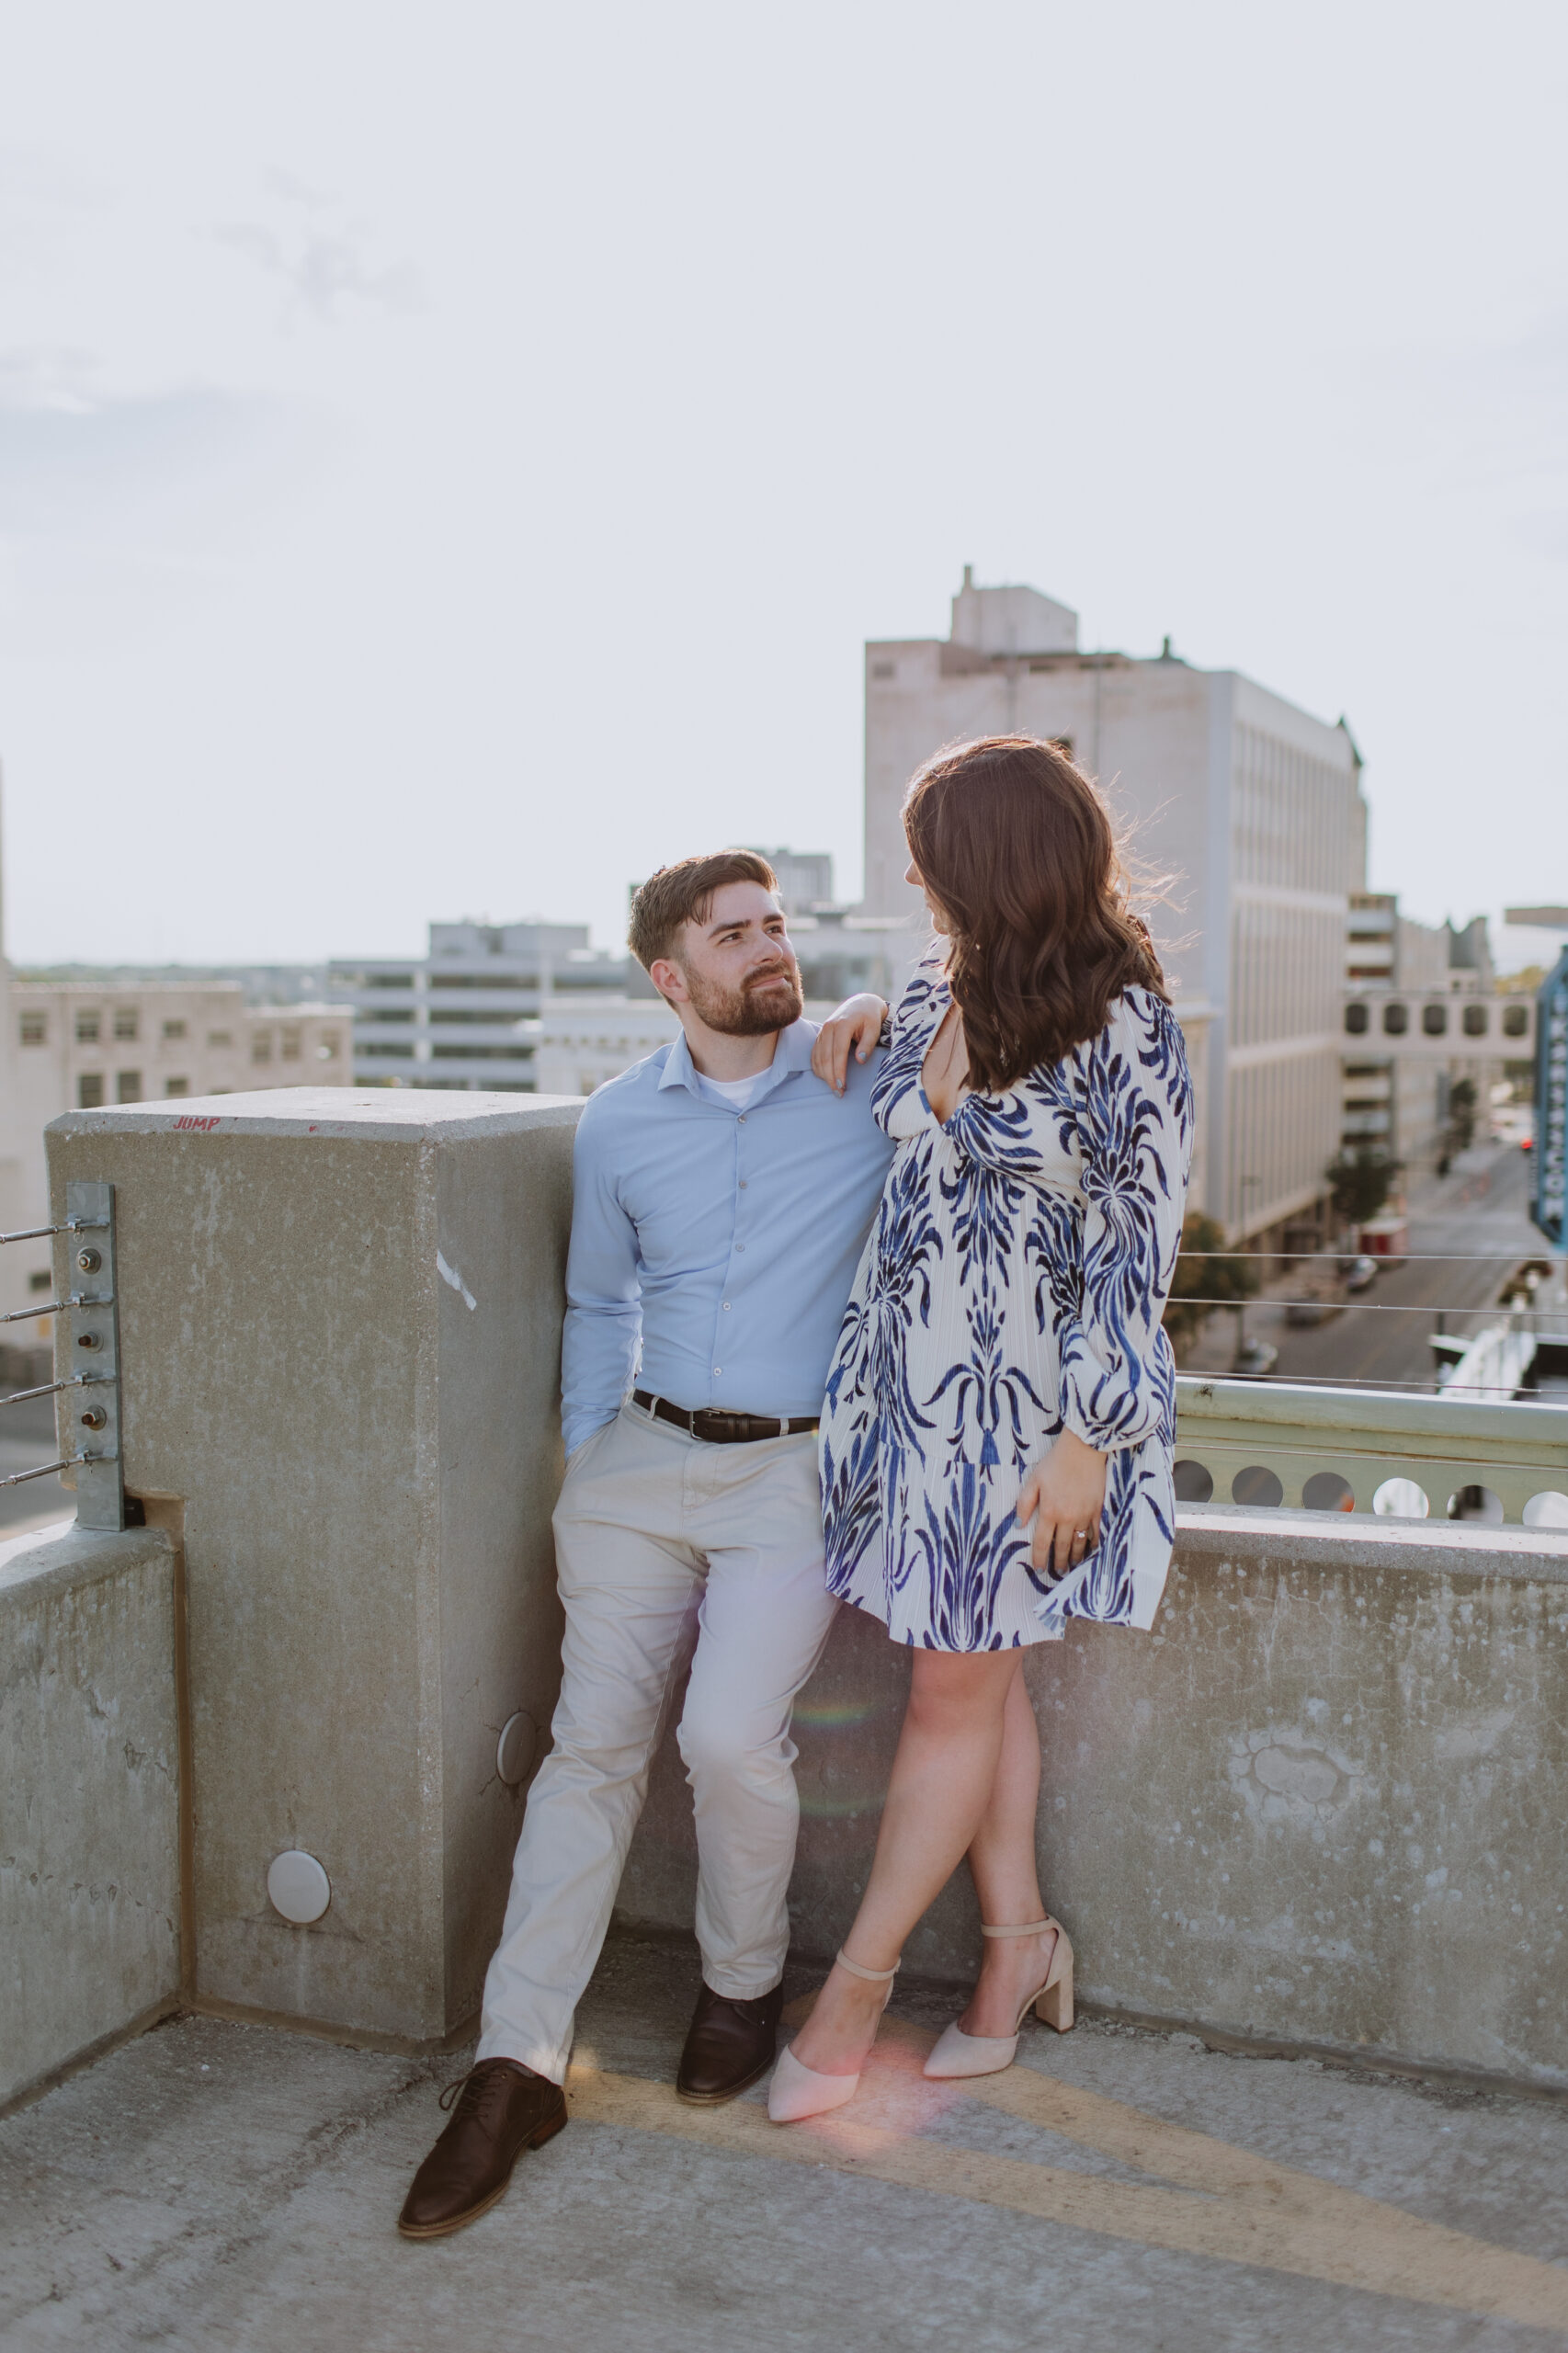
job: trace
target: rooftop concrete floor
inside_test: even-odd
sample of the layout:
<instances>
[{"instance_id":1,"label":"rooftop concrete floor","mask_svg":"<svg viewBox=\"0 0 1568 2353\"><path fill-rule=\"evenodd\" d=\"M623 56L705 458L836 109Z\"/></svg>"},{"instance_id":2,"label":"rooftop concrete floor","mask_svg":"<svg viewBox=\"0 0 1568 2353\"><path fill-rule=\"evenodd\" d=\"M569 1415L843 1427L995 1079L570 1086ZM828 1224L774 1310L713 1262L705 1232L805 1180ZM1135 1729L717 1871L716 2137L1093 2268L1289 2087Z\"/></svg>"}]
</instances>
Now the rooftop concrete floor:
<instances>
[{"instance_id":1,"label":"rooftop concrete floor","mask_svg":"<svg viewBox=\"0 0 1568 2353\"><path fill-rule=\"evenodd\" d=\"M410 2245L392 2228L407 2180L440 2123L436 2088L463 2065L349 2050L270 2028L187 2018L123 2047L0 2125L0 2346L426 2353L436 2345L519 2353L867 2353L961 2345L967 2353L1069 2347L1076 2353L1256 2353L1256 2348L1453 2348L1531 2353L1568 2343L1568 2109L1208 2052L1193 2040L1087 2021L1061 2041L1031 2026L1014 2070L971 2087L926 2086L917 2062L953 2001L913 1989L896 2002L855 2106L813 2126L770 2128L756 2097L720 2111L682 2108L668 2087L697 1977L690 1954L622 1941L609 1948L581 2016L569 2131L522 2164L502 2205L451 2241Z\"/></svg>"}]
</instances>

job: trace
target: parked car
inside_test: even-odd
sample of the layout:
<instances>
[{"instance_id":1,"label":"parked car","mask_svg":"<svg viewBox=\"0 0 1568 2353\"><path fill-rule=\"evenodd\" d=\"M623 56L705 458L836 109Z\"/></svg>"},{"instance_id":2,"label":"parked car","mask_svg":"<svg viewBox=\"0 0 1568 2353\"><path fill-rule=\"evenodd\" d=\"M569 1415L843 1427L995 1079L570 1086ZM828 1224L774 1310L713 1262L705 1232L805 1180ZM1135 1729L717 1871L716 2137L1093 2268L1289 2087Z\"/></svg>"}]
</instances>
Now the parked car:
<instances>
[{"instance_id":1,"label":"parked car","mask_svg":"<svg viewBox=\"0 0 1568 2353\"><path fill-rule=\"evenodd\" d=\"M1375 1280L1379 1271L1379 1262L1369 1255L1363 1253L1340 1261L1340 1268L1346 1290L1352 1294L1366 1290Z\"/></svg>"},{"instance_id":2,"label":"parked car","mask_svg":"<svg viewBox=\"0 0 1568 2353\"><path fill-rule=\"evenodd\" d=\"M1314 1272L1302 1279L1297 1287L1297 1295L1287 1303L1285 1313L1287 1324L1293 1327L1314 1327L1331 1319L1341 1312L1343 1303L1335 1285L1323 1274Z\"/></svg>"},{"instance_id":3,"label":"parked car","mask_svg":"<svg viewBox=\"0 0 1568 2353\"><path fill-rule=\"evenodd\" d=\"M1259 1377L1267 1375L1278 1362L1278 1349L1273 1344L1259 1338L1249 1338L1242 1343L1233 1358L1232 1371L1239 1375Z\"/></svg>"}]
</instances>

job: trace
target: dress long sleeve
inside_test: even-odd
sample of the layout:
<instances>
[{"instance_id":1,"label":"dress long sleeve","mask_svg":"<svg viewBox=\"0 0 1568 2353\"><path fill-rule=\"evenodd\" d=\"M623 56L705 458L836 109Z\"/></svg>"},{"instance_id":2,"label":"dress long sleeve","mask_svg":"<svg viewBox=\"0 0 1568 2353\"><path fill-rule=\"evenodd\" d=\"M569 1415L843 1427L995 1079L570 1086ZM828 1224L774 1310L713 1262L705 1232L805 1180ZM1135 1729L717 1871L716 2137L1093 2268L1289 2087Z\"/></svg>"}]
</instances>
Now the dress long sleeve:
<instances>
[{"instance_id":1,"label":"dress long sleeve","mask_svg":"<svg viewBox=\"0 0 1568 2353\"><path fill-rule=\"evenodd\" d=\"M1123 998L1102 1037L1082 1051L1082 1090L1076 1122L1082 1159L1083 1224L1081 1306L1058 1320L1062 1420L1085 1443L1104 1452L1142 1444L1168 1422L1173 1407L1174 1362L1161 1324L1179 1247L1193 1134L1192 1093L1176 1017L1161 1001L1141 991L1136 1002Z\"/></svg>"},{"instance_id":2,"label":"dress long sleeve","mask_svg":"<svg viewBox=\"0 0 1568 2353\"><path fill-rule=\"evenodd\" d=\"M1180 1029L1165 1002L1136 987L1112 1002L1102 1032L1006 1090L965 1095L947 1122L937 1120L922 1088L923 1062L953 999L938 952L919 966L898 1009L872 1104L898 1149L842 1328L821 1428L828 1589L881 1619L895 1640L944 1651L969 1652L1060 1639L1072 1619L1150 1629L1168 1575L1174 1539L1175 1368L1161 1320L1179 1245L1194 1112ZM1108 1457L1099 1540L1062 1576L1036 1569L1017 1510L1023 1481L1065 1427Z\"/></svg>"}]
</instances>

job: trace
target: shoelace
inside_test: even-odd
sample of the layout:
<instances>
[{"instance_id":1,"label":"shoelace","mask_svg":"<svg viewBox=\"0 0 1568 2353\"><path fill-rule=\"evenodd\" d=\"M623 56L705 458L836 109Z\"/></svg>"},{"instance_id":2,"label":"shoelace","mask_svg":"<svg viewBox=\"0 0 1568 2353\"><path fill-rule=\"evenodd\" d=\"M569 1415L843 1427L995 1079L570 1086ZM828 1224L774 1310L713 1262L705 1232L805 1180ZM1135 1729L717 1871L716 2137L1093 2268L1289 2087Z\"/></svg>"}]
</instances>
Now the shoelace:
<instances>
[{"instance_id":1,"label":"shoelace","mask_svg":"<svg viewBox=\"0 0 1568 2353\"><path fill-rule=\"evenodd\" d=\"M439 2096L438 2106L443 2113L448 2112L470 2092L473 2096L467 2100L466 2110L460 2109L460 2114L466 2113L477 2121L488 2094L502 2095L507 2087L507 2078L500 2073L487 2074L482 2076L477 2066L447 2085Z\"/></svg>"},{"instance_id":2,"label":"shoelace","mask_svg":"<svg viewBox=\"0 0 1568 2353\"><path fill-rule=\"evenodd\" d=\"M770 1997L766 1995L759 1997L740 1997L714 1996L715 2001L737 2012L752 2022L761 2023L765 2015L766 2005Z\"/></svg>"}]
</instances>

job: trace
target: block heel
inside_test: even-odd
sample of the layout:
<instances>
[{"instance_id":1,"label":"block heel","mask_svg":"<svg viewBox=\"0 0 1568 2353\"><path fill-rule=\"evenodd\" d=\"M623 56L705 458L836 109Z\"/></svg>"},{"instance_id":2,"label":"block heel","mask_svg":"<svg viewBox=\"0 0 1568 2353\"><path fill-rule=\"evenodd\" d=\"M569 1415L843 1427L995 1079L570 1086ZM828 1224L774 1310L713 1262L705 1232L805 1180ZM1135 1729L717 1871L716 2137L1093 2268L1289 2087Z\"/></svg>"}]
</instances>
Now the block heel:
<instances>
[{"instance_id":1,"label":"block heel","mask_svg":"<svg viewBox=\"0 0 1568 2353\"><path fill-rule=\"evenodd\" d=\"M1066 2033L1074 2024L1074 1950L1065 1931L1055 1918L1049 1915L1038 1921L1016 1926L983 1926L982 1935L988 1938L1041 1936L1053 1929L1056 1937L1045 1982L1028 1995L1019 2008L1015 2033L1002 2037L968 2036L956 2022L948 2027L926 2059L923 2072L928 2079L949 2080L1000 2072L1013 2063L1024 2018L1032 2007L1040 2020L1059 2033Z\"/></svg>"}]
</instances>

